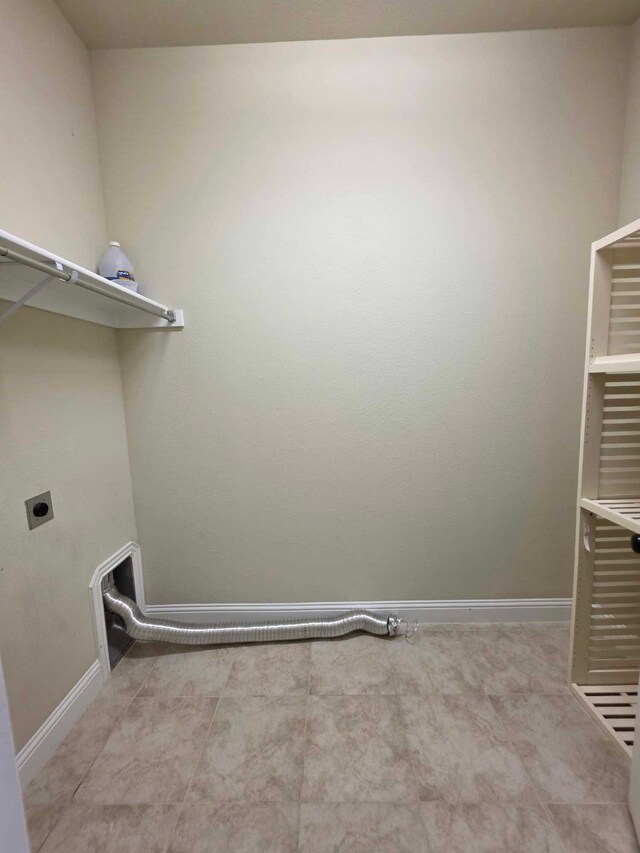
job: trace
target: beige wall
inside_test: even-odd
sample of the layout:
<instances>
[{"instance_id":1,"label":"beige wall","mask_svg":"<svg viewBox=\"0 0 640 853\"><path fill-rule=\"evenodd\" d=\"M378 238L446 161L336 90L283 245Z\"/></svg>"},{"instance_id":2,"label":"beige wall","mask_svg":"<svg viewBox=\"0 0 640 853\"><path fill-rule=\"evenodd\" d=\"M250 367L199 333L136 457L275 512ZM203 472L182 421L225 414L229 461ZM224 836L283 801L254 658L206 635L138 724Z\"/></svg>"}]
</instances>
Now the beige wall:
<instances>
[{"instance_id":1,"label":"beige wall","mask_svg":"<svg viewBox=\"0 0 640 853\"><path fill-rule=\"evenodd\" d=\"M51 0L0 0L0 68L3 76L0 91L0 108L3 118L0 131L0 151L4 165L0 198L1 228L94 269L106 237L104 213L88 52Z\"/></svg>"},{"instance_id":2,"label":"beige wall","mask_svg":"<svg viewBox=\"0 0 640 853\"><path fill-rule=\"evenodd\" d=\"M628 94L621 182L620 191L619 225L623 225L640 217L640 20L632 28L632 41L628 81Z\"/></svg>"},{"instance_id":3,"label":"beige wall","mask_svg":"<svg viewBox=\"0 0 640 853\"><path fill-rule=\"evenodd\" d=\"M96 566L135 534L116 335L111 330L25 307L0 328L0 643L17 749L26 742L96 658L88 590L90 577ZM52 2L42 0L1 0L0 53L0 114L4 117L0 134L0 158L4 164L0 202L0 227L93 268L106 240L88 54ZM28 531L23 500L50 488L56 517L38 530Z\"/></svg>"},{"instance_id":4,"label":"beige wall","mask_svg":"<svg viewBox=\"0 0 640 853\"><path fill-rule=\"evenodd\" d=\"M482 598L569 595L570 586L589 244L616 225L630 31L608 29L103 52L92 54L109 235L122 241L143 275L170 302L185 308L188 328L180 335L125 334L122 345L123 375L139 537L143 548L148 596L152 602Z\"/></svg>"}]
</instances>

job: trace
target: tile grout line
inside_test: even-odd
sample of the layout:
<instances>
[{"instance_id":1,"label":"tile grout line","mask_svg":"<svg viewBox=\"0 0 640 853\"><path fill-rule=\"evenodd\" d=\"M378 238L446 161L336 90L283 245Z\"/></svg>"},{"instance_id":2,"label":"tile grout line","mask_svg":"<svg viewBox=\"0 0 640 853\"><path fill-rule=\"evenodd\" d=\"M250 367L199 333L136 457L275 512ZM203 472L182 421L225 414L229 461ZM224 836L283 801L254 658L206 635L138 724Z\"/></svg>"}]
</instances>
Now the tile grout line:
<instances>
[{"instance_id":1,"label":"tile grout line","mask_svg":"<svg viewBox=\"0 0 640 853\"><path fill-rule=\"evenodd\" d=\"M545 815L559 842L562 847L562 849L567 850L566 846L563 841L560 835L558 828L554 819L548 807L548 804L541 800L541 805Z\"/></svg>"},{"instance_id":2,"label":"tile grout line","mask_svg":"<svg viewBox=\"0 0 640 853\"><path fill-rule=\"evenodd\" d=\"M138 698L144 686L154 670L156 668L159 658L157 658L149 669L149 670L144 677L135 694L134 693L134 698Z\"/></svg>"},{"instance_id":3,"label":"tile grout line","mask_svg":"<svg viewBox=\"0 0 640 853\"><path fill-rule=\"evenodd\" d=\"M102 746L93 759L82 776L79 782L75 788L67 805L69 805L74 802L75 795L84 782L88 774L104 751L115 730L118 721L116 719L113 725L103 743ZM126 706L122 710L122 715L126 714L135 700L135 694L129 697L129 701ZM95 699L94 702L98 701L100 694L98 694ZM125 695L123 698L127 698Z\"/></svg>"},{"instance_id":4,"label":"tile grout line","mask_svg":"<svg viewBox=\"0 0 640 853\"><path fill-rule=\"evenodd\" d=\"M301 815L302 805L302 792L305 780L305 770L307 747L307 734L311 696L311 681L313 661L313 640L310 641L309 658L309 663L307 681L306 709L302 743L302 773L298 801L297 843L296 849L300 850Z\"/></svg>"},{"instance_id":5,"label":"tile grout line","mask_svg":"<svg viewBox=\"0 0 640 853\"><path fill-rule=\"evenodd\" d=\"M218 710L223 699L226 686L230 677L233 665L232 661L223 685L220 689L220 695L217 699L217 703L210 723L203 741L203 746L194 767L194 771L188 784L183 799L181 813L187 803L187 798L203 757L206 747ZM228 648L223 649L226 656Z\"/></svg>"},{"instance_id":6,"label":"tile grout line","mask_svg":"<svg viewBox=\"0 0 640 853\"><path fill-rule=\"evenodd\" d=\"M562 840L555 822L554 822L545 802L533 781L524 761L519 756L515 748L513 739L509 733L506 725L501 718L497 708L491 700L490 695L487 695L487 699L499 723L503 729L512 752L519 762L550 827L553 831L560 845L562 850L567 850L566 846Z\"/></svg>"},{"instance_id":7,"label":"tile grout line","mask_svg":"<svg viewBox=\"0 0 640 853\"><path fill-rule=\"evenodd\" d=\"M49 837L53 832L57 826L59 824L64 813L70 806L70 802L61 805L60 812L53 824L36 850L32 851L32 853L38 853L43 849L46 842ZM27 807L25 807L25 819L26 817L26 811ZM43 806L46 807L51 808L51 806ZM27 823L27 831L28 829L28 821Z\"/></svg>"},{"instance_id":8,"label":"tile grout line","mask_svg":"<svg viewBox=\"0 0 640 853\"><path fill-rule=\"evenodd\" d=\"M491 695L487 694L485 698L489 704L491 710L503 732L512 754L516 758L522 769L536 799L536 804L540 805L544 805L540 794L536 786L533 782L529 772L526 767L524 762L520 757L515 747L515 743L508 730L506 725L502 719L497 708L491 700Z\"/></svg>"},{"instance_id":9,"label":"tile grout line","mask_svg":"<svg viewBox=\"0 0 640 853\"><path fill-rule=\"evenodd\" d=\"M184 795L182 802L183 806L186 805L187 798L190 791L192 783L196 775L203 757L204 753L215 718L222 701L222 697L217 697L217 701L211 721L207 729L207 731L203 739L203 745L196 762L195 761L194 769ZM209 698L216 698L214 697L206 697Z\"/></svg>"},{"instance_id":10,"label":"tile grout line","mask_svg":"<svg viewBox=\"0 0 640 853\"><path fill-rule=\"evenodd\" d=\"M415 804L419 806L422 804L420 793L419 774L418 769L413 756L413 749L409 737L409 725L400 701L401 695L398 692L394 697L396 705L398 717L402 725L402 732L406 745L409 763L412 774L412 778L416 799ZM412 805L410 801L404 805ZM424 823L422 819L420 823ZM426 833L426 825L424 828Z\"/></svg>"},{"instance_id":11,"label":"tile grout line","mask_svg":"<svg viewBox=\"0 0 640 853\"><path fill-rule=\"evenodd\" d=\"M622 800L620 801L584 801L574 802L552 801L545 801L545 805L551 806L568 807L597 806L627 806L627 800Z\"/></svg>"},{"instance_id":12,"label":"tile grout line","mask_svg":"<svg viewBox=\"0 0 640 853\"><path fill-rule=\"evenodd\" d=\"M229 697L226 692L236 661L233 657L233 652L235 652L239 649L244 647L247 644L238 644L234 645L228 645L223 648L224 653L229 656L230 660L229 670L222 687L220 690L220 700L228 698L234 698L233 693Z\"/></svg>"},{"instance_id":13,"label":"tile grout line","mask_svg":"<svg viewBox=\"0 0 640 853\"><path fill-rule=\"evenodd\" d=\"M118 720L116 720L108 733L102 746L84 772L77 783L68 800L63 801L59 803L54 802L46 803L32 803L31 806L49 806L60 805L63 810L72 804L76 793L84 781L87 775L102 753L116 726ZM71 734L89 712L100 700L103 691L112 676L112 670L93 700L83 714L74 724L71 730L68 732L67 737ZM129 698L129 701L120 713L124 714L128 711L137 695L138 690L129 697L124 693L118 693L116 690L114 697L120 696L123 700ZM37 775L41 774L55 757L57 752L63 745L66 739L65 738L50 757L44 766ZM58 823L62 815L62 813L47 835L45 841ZM25 802L25 808L29 807ZM42 844L40 850L44 844L44 840Z\"/></svg>"},{"instance_id":14,"label":"tile grout line","mask_svg":"<svg viewBox=\"0 0 640 853\"><path fill-rule=\"evenodd\" d=\"M172 832L168 835L167 845L165 849L165 853L170 847L173 841L176 837L179 824L186 804L183 799L183 803L178 803L178 809L177 818L174 826Z\"/></svg>"},{"instance_id":15,"label":"tile grout line","mask_svg":"<svg viewBox=\"0 0 640 853\"><path fill-rule=\"evenodd\" d=\"M422 815L420 792L419 777L418 771L413 756L413 751L408 734L409 726L401 704L401 693L398 686L396 667L395 663L391 657L392 653L390 646L388 654L390 658L389 663L394 691L393 695L395 700L398 716L402 724L403 734L406 744L409 763L412 772L413 782L419 814L419 819L425 835L427 831ZM407 642L405 638L400 642Z\"/></svg>"},{"instance_id":16,"label":"tile grout line","mask_svg":"<svg viewBox=\"0 0 640 853\"><path fill-rule=\"evenodd\" d=\"M409 764L412 772L413 782L415 789L416 799L416 803L396 803L395 805L416 809L418 822L421 829L421 834L429 852L431 849L428 836L428 829L424 813L423 805L426 801L421 801L418 769L413 758L413 751L408 734L409 726L400 701L401 697L396 678L396 667L391 663L392 680L396 691L394 696L397 706L398 715L401 721L403 729L403 733L407 747Z\"/></svg>"},{"instance_id":17,"label":"tile grout line","mask_svg":"<svg viewBox=\"0 0 640 853\"><path fill-rule=\"evenodd\" d=\"M389 652L389 667L391 671L391 675L394 692L395 697L399 697L398 683L396 675L396 670L397 668L391 656L393 654L390 647Z\"/></svg>"},{"instance_id":18,"label":"tile grout line","mask_svg":"<svg viewBox=\"0 0 640 853\"><path fill-rule=\"evenodd\" d=\"M167 834L167 840L166 845L164 849L161 853L167 853L171 847L172 843L176 836L177 831L181 816L184 809L184 803L178 804L177 816L175 823L171 832ZM167 805L173 805L171 804L164 804Z\"/></svg>"},{"instance_id":19,"label":"tile grout line","mask_svg":"<svg viewBox=\"0 0 640 853\"><path fill-rule=\"evenodd\" d=\"M72 793L69 803L73 803L75 795L83 783L86 777L102 753L116 728L117 720L116 720L101 748L83 775L80 781ZM124 716L130 709L138 695L150 673L155 667L157 661L155 661L143 679L136 691L131 695L130 700L120 713ZM92 705L99 700L100 694L109 681L113 676L114 669L112 669L107 679L103 685L100 691L96 696ZM129 648L123 657L123 660L127 660ZM125 694L121 694L123 698L127 698Z\"/></svg>"}]
</instances>

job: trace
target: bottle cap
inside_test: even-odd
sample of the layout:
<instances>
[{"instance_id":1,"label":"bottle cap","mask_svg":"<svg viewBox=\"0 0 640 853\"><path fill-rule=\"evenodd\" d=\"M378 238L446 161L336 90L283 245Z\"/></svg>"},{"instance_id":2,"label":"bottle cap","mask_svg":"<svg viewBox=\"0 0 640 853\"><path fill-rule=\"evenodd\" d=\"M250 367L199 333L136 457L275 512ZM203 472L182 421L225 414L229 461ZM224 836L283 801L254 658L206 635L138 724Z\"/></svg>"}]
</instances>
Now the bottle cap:
<instances>
[{"instance_id":1,"label":"bottle cap","mask_svg":"<svg viewBox=\"0 0 640 853\"><path fill-rule=\"evenodd\" d=\"M111 246L118 247L120 247L120 243L116 241L112 241L108 244Z\"/></svg>"}]
</instances>

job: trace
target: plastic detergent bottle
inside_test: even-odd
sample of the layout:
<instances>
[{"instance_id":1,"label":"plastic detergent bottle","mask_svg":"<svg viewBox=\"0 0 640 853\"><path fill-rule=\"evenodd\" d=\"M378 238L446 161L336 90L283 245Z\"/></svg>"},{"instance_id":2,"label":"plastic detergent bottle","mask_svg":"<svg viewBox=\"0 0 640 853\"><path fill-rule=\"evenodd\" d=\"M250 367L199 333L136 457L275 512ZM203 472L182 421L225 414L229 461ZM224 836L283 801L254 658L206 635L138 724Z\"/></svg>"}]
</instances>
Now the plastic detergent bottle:
<instances>
[{"instance_id":1,"label":"plastic detergent bottle","mask_svg":"<svg viewBox=\"0 0 640 853\"><path fill-rule=\"evenodd\" d=\"M136 293L138 289L138 285L135 280L133 265L122 251L118 242L112 241L100 260L99 267L99 272L101 276L120 285L124 286Z\"/></svg>"}]
</instances>

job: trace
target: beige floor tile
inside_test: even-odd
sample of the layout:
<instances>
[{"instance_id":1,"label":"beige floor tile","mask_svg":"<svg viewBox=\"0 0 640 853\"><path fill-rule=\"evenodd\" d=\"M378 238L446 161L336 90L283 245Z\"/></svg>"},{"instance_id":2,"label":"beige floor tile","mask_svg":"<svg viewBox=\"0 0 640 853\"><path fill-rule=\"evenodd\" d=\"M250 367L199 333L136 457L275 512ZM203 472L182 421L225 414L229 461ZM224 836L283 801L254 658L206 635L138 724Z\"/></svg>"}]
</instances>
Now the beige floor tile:
<instances>
[{"instance_id":1,"label":"beige floor tile","mask_svg":"<svg viewBox=\"0 0 640 853\"><path fill-rule=\"evenodd\" d=\"M389 648L394 642L381 637L366 635L352 635L341 639L312 642L311 652L311 667L310 690L312 694L335 695L394 694L395 688Z\"/></svg>"},{"instance_id":2,"label":"beige floor tile","mask_svg":"<svg viewBox=\"0 0 640 853\"><path fill-rule=\"evenodd\" d=\"M212 649L226 650L232 647L223 644L197 645L193 645L178 643L147 641L137 641L130 646L126 653L126 659L157 659L169 655L184 654L188 654L193 651L214 650Z\"/></svg>"},{"instance_id":3,"label":"beige floor tile","mask_svg":"<svg viewBox=\"0 0 640 853\"><path fill-rule=\"evenodd\" d=\"M427 697L400 697L402 711L406 725L412 760L417 776L420 799L425 801L440 800L449 803L515 802L525 803L538 802L520 761L511 747L505 732L487 696L463 695L435 695Z\"/></svg>"},{"instance_id":4,"label":"beige floor tile","mask_svg":"<svg viewBox=\"0 0 640 853\"><path fill-rule=\"evenodd\" d=\"M309 701L304 766L303 802L329 801L410 802L418 800L404 727L399 712L398 699L392 696L361 697L324 697L312 696Z\"/></svg>"},{"instance_id":5,"label":"beige floor tile","mask_svg":"<svg viewBox=\"0 0 640 853\"><path fill-rule=\"evenodd\" d=\"M227 853L234 850L238 853L294 853L297 849L298 805L293 803L256 803L252 804L230 803L200 803L184 806L173 838L168 853Z\"/></svg>"},{"instance_id":6,"label":"beige floor tile","mask_svg":"<svg viewBox=\"0 0 640 853\"><path fill-rule=\"evenodd\" d=\"M430 695L436 693L452 694L463 693L483 693L482 682L464 639L465 635L446 627L439 629L435 626L426 630L420 631L413 642L404 642L399 639L393 642L390 653L397 691L399 695Z\"/></svg>"},{"instance_id":7,"label":"beige floor tile","mask_svg":"<svg viewBox=\"0 0 640 853\"><path fill-rule=\"evenodd\" d=\"M147 676L153 667L155 659L149 658L134 658L127 655L121 659L112 672L102 689L103 695L112 695L135 696Z\"/></svg>"},{"instance_id":8,"label":"beige floor tile","mask_svg":"<svg viewBox=\"0 0 640 853\"><path fill-rule=\"evenodd\" d=\"M333 853L338 850L353 853L418 853L427 849L419 805L407 805L391 803L324 803L320 804L302 804L300 814L299 853Z\"/></svg>"},{"instance_id":9,"label":"beige floor tile","mask_svg":"<svg viewBox=\"0 0 640 853\"><path fill-rule=\"evenodd\" d=\"M179 805L131 805L87 806L74 803L69 806L43 845L41 853L165 853L169 839L175 827L180 810Z\"/></svg>"},{"instance_id":10,"label":"beige floor tile","mask_svg":"<svg viewBox=\"0 0 640 853\"><path fill-rule=\"evenodd\" d=\"M556 622L552 621L548 622L526 622L488 623L496 627L504 627L523 631L527 633L538 633L542 636L547 636L553 634L563 638L567 645L570 640L571 624L569 621L563 622Z\"/></svg>"},{"instance_id":11,"label":"beige floor tile","mask_svg":"<svg viewBox=\"0 0 640 853\"><path fill-rule=\"evenodd\" d=\"M187 797L187 802L206 801L250 802L255 801L298 801L300 792L307 697L284 697L253 697L238 699L222 699Z\"/></svg>"},{"instance_id":12,"label":"beige floor tile","mask_svg":"<svg viewBox=\"0 0 640 853\"><path fill-rule=\"evenodd\" d=\"M522 633L529 644L535 659L542 667L542 671L534 672L531 679L531 686L536 689L530 692L551 693L564 693L571 695L569 684L570 630L568 626L559 628L555 622L548 625L541 623L523 624L519 627Z\"/></svg>"},{"instance_id":13,"label":"beige floor tile","mask_svg":"<svg viewBox=\"0 0 640 853\"><path fill-rule=\"evenodd\" d=\"M553 635L554 641L559 642L568 657L571 629L571 622L532 622L510 623L513 625L529 632L538 632L543 636Z\"/></svg>"},{"instance_id":14,"label":"beige floor tile","mask_svg":"<svg viewBox=\"0 0 640 853\"><path fill-rule=\"evenodd\" d=\"M148 803L181 803L202 751L218 700L210 698L175 698L143 697L134 699L128 710L119 721L101 753L74 796L76 801L99 804Z\"/></svg>"},{"instance_id":15,"label":"beige floor tile","mask_svg":"<svg viewBox=\"0 0 640 853\"><path fill-rule=\"evenodd\" d=\"M132 697L106 694L101 691L87 711L75 725L47 763L27 787L24 798L27 805L65 803L70 801L76 789L102 749L120 717L125 713L132 701Z\"/></svg>"},{"instance_id":16,"label":"beige floor tile","mask_svg":"<svg viewBox=\"0 0 640 853\"><path fill-rule=\"evenodd\" d=\"M169 654L177 654L181 652L186 652L193 647L183 644L137 641L127 650L126 659L134 659L157 658ZM208 646L201 648L212 648Z\"/></svg>"},{"instance_id":17,"label":"beige floor tile","mask_svg":"<svg viewBox=\"0 0 640 853\"><path fill-rule=\"evenodd\" d=\"M231 669L223 695L227 697L304 695L308 693L311 648L309 642L290 643L259 644L230 647L229 651L232 663Z\"/></svg>"},{"instance_id":18,"label":"beige floor tile","mask_svg":"<svg viewBox=\"0 0 640 853\"><path fill-rule=\"evenodd\" d=\"M543 653L552 670L551 674L560 679L562 686L566 687L569 680L570 634L569 628L558 628L553 624L546 626L538 624L529 625L525 623L519 627L523 633L531 642L535 655L539 651Z\"/></svg>"},{"instance_id":19,"label":"beige floor tile","mask_svg":"<svg viewBox=\"0 0 640 853\"><path fill-rule=\"evenodd\" d=\"M542 800L546 802L626 802L629 780L628 764L607 737L587 715L573 696L521 696L492 697L493 704L506 727L511 740Z\"/></svg>"},{"instance_id":20,"label":"beige floor tile","mask_svg":"<svg viewBox=\"0 0 640 853\"><path fill-rule=\"evenodd\" d=\"M552 819L566 848L566 853L640 853L640 848L627 806L623 804L592 805L552 805L548 807Z\"/></svg>"},{"instance_id":21,"label":"beige floor tile","mask_svg":"<svg viewBox=\"0 0 640 853\"><path fill-rule=\"evenodd\" d=\"M56 805L34 805L25 807L25 814L31 851L31 853L38 853L42 845L58 821L67 806L63 804Z\"/></svg>"},{"instance_id":22,"label":"beige floor tile","mask_svg":"<svg viewBox=\"0 0 640 853\"><path fill-rule=\"evenodd\" d=\"M189 648L177 653L163 655L156 658L150 671L139 691L138 696L158 695L179 697L184 696L208 696L219 697L227 681L231 668L231 659L227 648Z\"/></svg>"},{"instance_id":23,"label":"beige floor tile","mask_svg":"<svg viewBox=\"0 0 640 853\"><path fill-rule=\"evenodd\" d=\"M429 853L565 853L565 849L541 805L485 804L451 806L441 803L429 803L422 806L422 814Z\"/></svg>"},{"instance_id":24,"label":"beige floor tile","mask_svg":"<svg viewBox=\"0 0 640 853\"><path fill-rule=\"evenodd\" d=\"M515 693L530 693L569 694L568 679L568 662L560 640L564 635L564 631L550 628L545 631L537 628L530 629L522 625L484 625L460 634L466 650L468 665L472 666L487 694L495 695Z\"/></svg>"}]
</instances>

